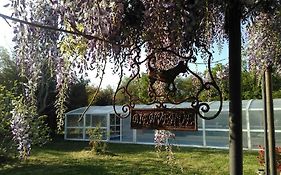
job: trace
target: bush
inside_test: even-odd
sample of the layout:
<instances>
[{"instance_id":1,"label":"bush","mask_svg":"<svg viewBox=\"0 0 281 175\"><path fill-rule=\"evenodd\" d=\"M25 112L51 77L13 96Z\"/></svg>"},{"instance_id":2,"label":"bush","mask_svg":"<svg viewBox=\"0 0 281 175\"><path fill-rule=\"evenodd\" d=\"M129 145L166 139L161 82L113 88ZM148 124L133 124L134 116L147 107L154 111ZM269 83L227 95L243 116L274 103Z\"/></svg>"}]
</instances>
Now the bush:
<instances>
[{"instance_id":1,"label":"bush","mask_svg":"<svg viewBox=\"0 0 281 175\"><path fill-rule=\"evenodd\" d=\"M11 122L10 120L13 135L13 139L16 143L17 145L17 149L19 153L19 158L25 160L30 154L31 149L31 145L38 145L40 146L44 144L49 141L49 129L45 123L45 118L47 118L43 116L39 116L36 111L36 107L33 105L26 105L28 104L26 100L22 97L20 99L14 102L14 107L12 111L10 112L12 113Z\"/></svg>"},{"instance_id":2,"label":"bush","mask_svg":"<svg viewBox=\"0 0 281 175\"><path fill-rule=\"evenodd\" d=\"M96 154L103 153L107 152L106 151L106 149L107 145L106 142L104 142L102 141L104 133L102 129L101 130L101 125L99 122L95 128L91 129L88 131L89 137L89 146L91 147L91 151Z\"/></svg>"},{"instance_id":3,"label":"bush","mask_svg":"<svg viewBox=\"0 0 281 175\"><path fill-rule=\"evenodd\" d=\"M259 145L259 149L257 158L259 162L259 163L262 167L263 169L265 165L265 148L263 146ZM276 147L275 150L276 162L276 166L277 170L281 172L281 147Z\"/></svg>"},{"instance_id":4,"label":"bush","mask_svg":"<svg viewBox=\"0 0 281 175\"><path fill-rule=\"evenodd\" d=\"M11 131L10 124L11 115L10 111L11 111L13 107L12 102L13 99L15 99L14 95L2 85L0 85L0 139L0 162L2 162L9 158L10 157L14 156L16 153L16 145L14 141L12 140L13 136Z\"/></svg>"},{"instance_id":5,"label":"bush","mask_svg":"<svg viewBox=\"0 0 281 175\"><path fill-rule=\"evenodd\" d=\"M23 97L15 95L13 92L13 89L9 90L4 86L0 85L0 146L0 163L10 158L18 155L21 159L25 159L30 155L31 145L41 145L46 143L49 139L49 130L45 122L46 117L42 116L38 116L36 112L36 107L26 102Z\"/></svg>"}]
</instances>

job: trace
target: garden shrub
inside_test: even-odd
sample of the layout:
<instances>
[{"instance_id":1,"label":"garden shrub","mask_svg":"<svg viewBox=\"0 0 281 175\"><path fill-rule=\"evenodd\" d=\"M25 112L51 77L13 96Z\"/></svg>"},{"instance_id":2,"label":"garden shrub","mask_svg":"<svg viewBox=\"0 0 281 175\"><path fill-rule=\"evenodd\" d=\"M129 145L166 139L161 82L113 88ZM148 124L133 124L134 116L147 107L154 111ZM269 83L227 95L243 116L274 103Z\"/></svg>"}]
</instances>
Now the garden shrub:
<instances>
[{"instance_id":1,"label":"garden shrub","mask_svg":"<svg viewBox=\"0 0 281 175\"><path fill-rule=\"evenodd\" d=\"M91 151L96 154L100 153L104 153L106 152L106 148L107 146L106 142L104 142L102 141L104 133L102 129L101 130L101 125L99 122L96 127L92 129L88 130L89 138L90 142L89 140L89 146L91 147Z\"/></svg>"},{"instance_id":2,"label":"garden shrub","mask_svg":"<svg viewBox=\"0 0 281 175\"><path fill-rule=\"evenodd\" d=\"M12 157L17 156L21 159L25 159L30 155L31 145L42 145L49 141L49 130L45 122L45 116L38 116L35 105L31 105L21 96L16 95L13 93L13 89L9 90L4 86L0 85L0 146L0 163Z\"/></svg>"},{"instance_id":3,"label":"garden shrub","mask_svg":"<svg viewBox=\"0 0 281 175\"><path fill-rule=\"evenodd\" d=\"M14 95L2 85L0 85L0 139L0 163L3 162L10 157L14 156L16 153L16 146L13 140L12 141L13 136L11 131L10 124L11 115L10 111L11 111L13 107L12 104L12 100L15 99Z\"/></svg>"},{"instance_id":4,"label":"garden shrub","mask_svg":"<svg viewBox=\"0 0 281 175\"><path fill-rule=\"evenodd\" d=\"M11 126L13 135L13 139L16 143L19 154L19 158L22 159L26 159L30 154L31 149L31 145L38 145L40 146L44 144L49 141L49 129L45 123L45 118L44 116L40 116L37 114L36 107L33 105L29 105L22 96L18 99L20 100L14 101L14 107L12 111L11 110L12 115L11 120Z\"/></svg>"}]
</instances>

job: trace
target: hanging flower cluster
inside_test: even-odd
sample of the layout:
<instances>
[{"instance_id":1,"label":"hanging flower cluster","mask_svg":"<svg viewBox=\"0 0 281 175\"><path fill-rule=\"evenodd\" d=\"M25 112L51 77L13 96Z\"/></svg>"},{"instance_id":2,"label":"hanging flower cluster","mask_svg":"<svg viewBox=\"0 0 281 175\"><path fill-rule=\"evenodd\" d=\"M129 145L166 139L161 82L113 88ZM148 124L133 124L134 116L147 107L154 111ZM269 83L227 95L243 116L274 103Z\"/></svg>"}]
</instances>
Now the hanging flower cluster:
<instances>
[{"instance_id":1,"label":"hanging flower cluster","mask_svg":"<svg viewBox=\"0 0 281 175\"><path fill-rule=\"evenodd\" d=\"M140 45L144 45L148 54L155 51L155 49L168 48L176 53L183 55L191 55L191 49L195 46L199 48L203 45L209 45L214 42L214 38L223 38L223 26L224 16L221 12L224 5L219 3L215 5L206 1L184 1L172 0L168 1L164 0L159 1L133 0L118 1L112 0L102 0L93 2L79 0L81 1L52 1L55 8L60 17L60 22L64 28L69 29L89 35L88 40L82 37L73 36L65 40L72 46L75 52L71 52L74 59L72 63L82 71L92 69L100 70L104 61L108 58L117 65L120 64L130 64L133 55L138 53L133 48ZM175 65L179 58L167 53L157 54L157 61L160 67L166 66L165 70ZM99 39L89 37L91 36L98 37ZM73 47L77 43L78 47ZM74 58L81 57L78 59Z\"/></svg>"},{"instance_id":2,"label":"hanging flower cluster","mask_svg":"<svg viewBox=\"0 0 281 175\"><path fill-rule=\"evenodd\" d=\"M183 168L176 160L175 154L174 154L173 150L173 146L172 141L175 140L175 134L169 131L165 130L155 130L154 140L156 151L157 154L159 158L163 158L165 163L167 163L170 167L171 165L171 174L178 174L172 171L173 168L178 166L183 173Z\"/></svg>"},{"instance_id":3,"label":"hanging flower cluster","mask_svg":"<svg viewBox=\"0 0 281 175\"><path fill-rule=\"evenodd\" d=\"M249 60L250 69L255 70L259 73L266 69L266 68L271 67L275 69L280 74L281 46L281 29L280 31L281 17L280 12L276 12L275 14L264 13L260 13L255 19L254 23L247 28L249 41L247 49Z\"/></svg>"},{"instance_id":4,"label":"hanging flower cluster","mask_svg":"<svg viewBox=\"0 0 281 175\"><path fill-rule=\"evenodd\" d=\"M171 150L172 145L170 141L173 139L175 139L175 134L172 133L172 132L164 130L155 130L154 141L156 150L158 151L156 152L161 152L163 146L164 146L166 150Z\"/></svg>"},{"instance_id":5,"label":"hanging flower cluster","mask_svg":"<svg viewBox=\"0 0 281 175\"><path fill-rule=\"evenodd\" d=\"M222 65L221 69L216 72L216 77L217 79L226 80L229 76L229 65L227 64L223 66Z\"/></svg>"},{"instance_id":6,"label":"hanging flower cluster","mask_svg":"<svg viewBox=\"0 0 281 175\"><path fill-rule=\"evenodd\" d=\"M13 137L13 140L17 143L19 154L20 159L25 159L30 155L31 145L31 141L29 133L30 131L30 125L29 125L27 120L28 114L24 113L19 105L15 105L15 107L12 112L11 110L12 115L11 120L11 125Z\"/></svg>"},{"instance_id":7,"label":"hanging flower cluster","mask_svg":"<svg viewBox=\"0 0 281 175\"><path fill-rule=\"evenodd\" d=\"M31 147L33 145L42 145L48 142L49 140L49 130L45 122L45 117L43 116L39 116L36 112L36 107L32 105L30 105L30 99L29 99L25 97L20 97L17 101L13 101L13 109L11 112L12 116L11 114L10 126L12 133L14 142L17 144L17 147L19 154L20 159L24 160L25 159L30 155Z\"/></svg>"},{"instance_id":8,"label":"hanging flower cluster","mask_svg":"<svg viewBox=\"0 0 281 175\"><path fill-rule=\"evenodd\" d=\"M65 104L67 95L68 85L71 82L73 74L71 74L71 66L67 57L61 53L58 46L60 38L59 33L49 30L40 29L31 25L24 25L20 23L15 23L14 28L14 36L13 40L15 43L14 49L20 74L28 81L24 83L25 90L25 94L23 94L29 102L30 106L36 106L37 103L36 94L41 81L47 81L54 77L56 78L57 82L56 87L60 90L57 94L56 104L57 108L57 113L59 116L58 125L61 129L63 122L63 115L66 109ZM22 20L38 23L48 26L59 27L59 16L54 8L50 6L49 2L43 0L31 1L23 1L11 0L10 7L11 5L13 11L12 16Z\"/></svg>"}]
</instances>

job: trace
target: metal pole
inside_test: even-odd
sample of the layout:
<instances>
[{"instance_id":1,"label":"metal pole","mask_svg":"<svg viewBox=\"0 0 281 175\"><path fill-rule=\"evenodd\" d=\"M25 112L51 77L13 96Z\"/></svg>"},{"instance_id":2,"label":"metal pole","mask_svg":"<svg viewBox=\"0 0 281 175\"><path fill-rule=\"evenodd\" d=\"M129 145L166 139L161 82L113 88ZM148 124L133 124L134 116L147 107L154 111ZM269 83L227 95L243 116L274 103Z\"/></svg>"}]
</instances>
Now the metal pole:
<instances>
[{"instance_id":1,"label":"metal pole","mask_svg":"<svg viewBox=\"0 0 281 175\"><path fill-rule=\"evenodd\" d=\"M240 22L241 16L240 0L233 0L229 2L228 12L229 12L228 24L229 30L228 28L229 40L229 96L230 100L229 109L229 145L230 167L230 175L243 175L243 162L242 139L242 119L241 84L241 26Z\"/></svg>"},{"instance_id":2,"label":"metal pole","mask_svg":"<svg viewBox=\"0 0 281 175\"><path fill-rule=\"evenodd\" d=\"M271 69L272 68L268 67L265 72L265 77L266 103L266 108L267 106L266 113L267 118L268 136L268 140L269 158L269 166L270 174L272 175L276 175L277 173L276 165L275 146L275 138L274 119L273 109L272 90L272 89L271 70Z\"/></svg>"},{"instance_id":3,"label":"metal pole","mask_svg":"<svg viewBox=\"0 0 281 175\"><path fill-rule=\"evenodd\" d=\"M266 100L266 96L265 91L266 93L265 86L265 72L263 73L262 88L262 97L264 105L264 114L263 112L264 118L263 117L264 121L264 152L265 150L264 154L265 168L265 175L269 175L269 164L268 159L269 161L268 157L269 153L268 148L268 136L267 121L267 117L266 113L267 115L266 108L267 110Z\"/></svg>"}]
</instances>

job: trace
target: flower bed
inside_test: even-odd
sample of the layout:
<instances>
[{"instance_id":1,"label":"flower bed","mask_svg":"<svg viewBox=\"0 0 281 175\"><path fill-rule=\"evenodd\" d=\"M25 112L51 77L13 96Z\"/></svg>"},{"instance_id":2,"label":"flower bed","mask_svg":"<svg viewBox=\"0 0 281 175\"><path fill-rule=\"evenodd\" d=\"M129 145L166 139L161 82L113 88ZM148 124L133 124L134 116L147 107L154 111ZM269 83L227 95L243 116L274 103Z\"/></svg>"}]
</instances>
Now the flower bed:
<instances>
[{"instance_id":1,"label":"flower bed","mask_svg":"<svg viewBox=\"0 0 281 175\"><path fill-rule=\"evenodd\" d=\"M263 167L260 169L264 169L265 167L265 156L264 158L265 152L265 148L263 146L259 145L259 149L257 158L259 162L259 164ZM280 174L281 170L281 147L277 147L275 148L276 164L277 172L279 172Z\"/></svg>"}]
</instances>

